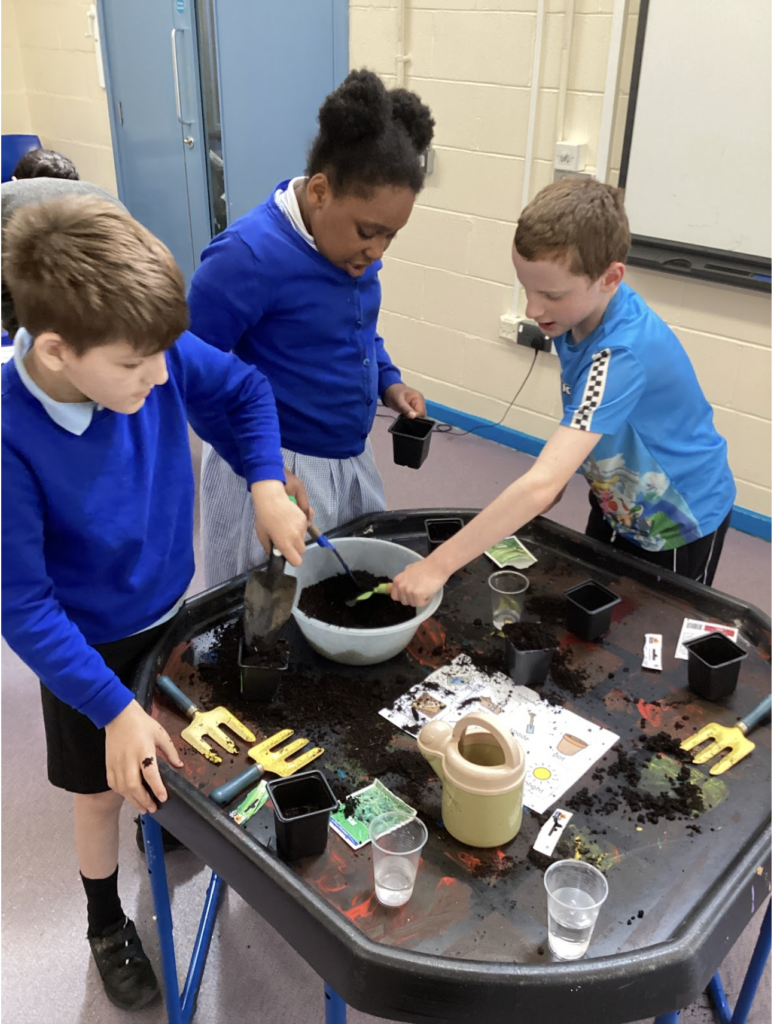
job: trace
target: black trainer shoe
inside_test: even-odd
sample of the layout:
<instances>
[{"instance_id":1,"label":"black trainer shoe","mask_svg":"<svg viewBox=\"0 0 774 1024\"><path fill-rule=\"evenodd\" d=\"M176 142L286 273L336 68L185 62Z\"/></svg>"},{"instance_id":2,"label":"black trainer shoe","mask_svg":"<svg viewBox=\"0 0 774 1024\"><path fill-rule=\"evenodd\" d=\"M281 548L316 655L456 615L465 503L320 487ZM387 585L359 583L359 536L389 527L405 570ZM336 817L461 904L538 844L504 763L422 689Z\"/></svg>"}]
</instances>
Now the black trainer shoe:
<instances>
[{"instance_id":1,"label":"black trainer shoe","mask_svg":"<svg viewBox=\"0 0 774 1024\"><path fill-rule=\"evenodd\" d=\"M162 827L162 842L164 853L186 848L183 843L167 830ZM136 837L136 841L139 851L144 854L145 850L143 832L140 817L133 819L137 825Z\"/></svg>"},{"instance_id":2,"label":"black trainer shoe","mask_svg":"<svg viewBox=\"0 0 774 1024\"><path fill-rule=\"evenodd\" d=\"M154 971L144 951L133 922L125 917L120 925L107 930L99 936L88 936L93 956L101 976L108 999L116 1006L125 1010L138 1010L152 1001L159 994L159 987Z\"/></svg>"}]
</instances>

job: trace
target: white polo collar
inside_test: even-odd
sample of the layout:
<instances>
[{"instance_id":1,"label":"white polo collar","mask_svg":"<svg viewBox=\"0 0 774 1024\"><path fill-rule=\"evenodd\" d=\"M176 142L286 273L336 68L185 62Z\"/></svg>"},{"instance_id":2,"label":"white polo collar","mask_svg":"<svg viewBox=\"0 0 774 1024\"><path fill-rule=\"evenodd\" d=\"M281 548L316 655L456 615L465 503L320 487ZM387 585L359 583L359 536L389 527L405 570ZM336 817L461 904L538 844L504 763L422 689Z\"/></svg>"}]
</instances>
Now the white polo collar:
<instances>
[{"instance_id":1,"label":"white polo collar","mask_svg":"<svg viewBox=\"0 0 774 1024\"><path fill-rule=\"evenodd\" d=\"M30 393L40 402L51 419L68 432L79 436L83 434L91 423L94 411L102 408L92 401L67 403L56 401L46 394L31 378L24 364L24 358L32 346L33 338L25 328L21 327L16 333L14 341L14 362L21 381Z\"/></svg>"}]
</instances>

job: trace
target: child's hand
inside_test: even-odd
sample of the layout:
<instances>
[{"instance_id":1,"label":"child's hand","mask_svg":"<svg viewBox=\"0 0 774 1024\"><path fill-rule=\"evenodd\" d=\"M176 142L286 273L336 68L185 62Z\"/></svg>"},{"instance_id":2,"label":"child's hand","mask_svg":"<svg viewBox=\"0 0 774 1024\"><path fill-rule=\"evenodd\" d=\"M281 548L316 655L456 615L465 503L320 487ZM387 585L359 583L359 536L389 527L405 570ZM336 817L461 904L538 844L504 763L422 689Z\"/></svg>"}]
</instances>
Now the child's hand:
<instances>
[{"instance_id":1,"label":"child's hand","mask_svg":"<svg viewBox=\"0 0 774 1024\"><path fill-rule=\"evenodd\" d=\"M387 407L412 419L418 416L423 417L427 415L426 405L423 395L415 389L409 387L401 382L389 386L385 391L382 397L383 402Z\"/></svg>"},{"instance_id":2,"label":"child's hand","mask_svg":"<svg viewBox=\"0 0 774 1024\"><path fill-rule=\"evenodd\" d=\"M294 498L298 506L310 521L314 517L314 512L310 505L308 495L304 484L298 476L286 469L285 472L286 479L285 488L286 494L290 497Z\"/></svg>"},{"instance_id":3,"label":"child's hand","mask_svg":"<svg viewBox=\"0 0 774 1024\"><path fill-rule=\"evenodd\" d=\"M298 566L305 550L308 519L302 509L289 500L283 484L277 480L265 480L254 483L250 488L255 508L256 534L267 553L271 551L272 546L276 546L291 565Z\"/></svg>"},{"instance_id":4,"label":"child's hand","mask_svg":"<svg viewBox=\"0 0 774 1024\"><path fill-rule=\"evenodd\" d=\"M154 812L157 808L152 796L143 784L143 778L160 803L166 801L167 794L159 773L157 762L157 750L174 767L180 768L184 765L166 730L140 707L134 699L121 713L106 726L106 764L108 786L130 802L139 813Z\"/></svg>"},{"instance_id":5,"label":"child's hand","mask_svg":"<svg viewBox=\"0 0 774 1024\"><path fill-rule=\"evenodd\" d=\"M417 607L425 606L437 591L447 582L448 575L434 567L428 559L413 563L393 579L391 594L392 599L406 605Z\"/></svg>"}]
</instances>

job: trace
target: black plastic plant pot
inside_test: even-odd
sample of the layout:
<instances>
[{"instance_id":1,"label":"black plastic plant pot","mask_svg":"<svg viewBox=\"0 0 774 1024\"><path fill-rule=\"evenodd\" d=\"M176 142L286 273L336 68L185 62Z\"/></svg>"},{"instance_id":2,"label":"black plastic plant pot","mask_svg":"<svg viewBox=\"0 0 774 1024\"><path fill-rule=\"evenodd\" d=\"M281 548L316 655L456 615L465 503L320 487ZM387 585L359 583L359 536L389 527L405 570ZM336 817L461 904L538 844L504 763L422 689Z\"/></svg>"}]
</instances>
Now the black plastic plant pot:
<instances>
[{"instance_id":1,"label":"black plastic plant pot","mask_svg":"<svg viewBox=\"0 0 774 1024\"><path fill-rule=\"evenodd\" d=\"M430 519L425 521L425 528L427 539L428 554L430 553L461 530L464 524L462 519L449 517L449 518Z\"/></svg>"},{"instance_id":2,"label":"black plastic plant pot","mask_svg":"<svg viewBox=\"0 0 774 1024\"><path fill-rule=\"evenodd\" d=\"M723 633L713 632L687 641L684 645L688 652L688 685L691 690L706 700L715 701L724 698L733 692L736 688L741 662L747 656L747 652Z\"/></svg>"},{"instance_id":3,"label":"black plastic plant pot","mask_svg":"<svg viewBox=\"0 0 774 1024\"><path fill-rule=\"evenodd\" d=\"M505 655L506 671L510 678L518 685L529 687L539 685L544 682L548 674L555 648L550 648L534 650L518 650L511 641L506 638L505 643L506 651Z\"/></svg>"},{"instance_id":4,"label":"black plastic plant pot","mask_svg":"<svg viewBox=\"0 0 774 1024\"><path fill-rule=\"evenodd\" d=\"M609 589L592 580L588 580L569 589L565 594L567 599L566 612L566 623L568 630L583 640L590 642L597 640L610 628L613 607L620 602L621 598Z\"/></svg>"},{"instance_id":5,"label":"black plastic plant pot","mask_svg":"<svg viewBox=\"0 0 774 1024\"><path fill-rule=\"evenodd\" d=\"M393 438L393 454L395 464L417 469L422 465L428 454L433 428L435 424L434 420L419 417L411 419L401 414L388 429Z\"/></svg>"},{"instance_id":6,"label":"black plastic plant pot","mask_svg":"<svg viewBox=\"0 0 774 1024\"><path fill-rule=\"evenodd\" d=\"M291 861L323 853L327 844L330 815L338 806L338 801L321 771L314 770L290 777L273 780L267 783L267 789L274 807L275 827L278 853L285 860Z\"/></svg>"},{"instance_id":7,"label":"black plastic plant pot","mask_svg":"<svg viewBox=\"0 0 774 1024\"><path fill-rule=\"evenodd\" d=\"M288 668L289 658L287 646L278 648L277 654L283 658L283 663L273 666L261 665L256 654L244 657L243 646L244 641L240 639L238 654L238 665L240 672L240 692L245 699L259 701L267 703L273 700L284 674Z\"/></svg>"}]
</instances>

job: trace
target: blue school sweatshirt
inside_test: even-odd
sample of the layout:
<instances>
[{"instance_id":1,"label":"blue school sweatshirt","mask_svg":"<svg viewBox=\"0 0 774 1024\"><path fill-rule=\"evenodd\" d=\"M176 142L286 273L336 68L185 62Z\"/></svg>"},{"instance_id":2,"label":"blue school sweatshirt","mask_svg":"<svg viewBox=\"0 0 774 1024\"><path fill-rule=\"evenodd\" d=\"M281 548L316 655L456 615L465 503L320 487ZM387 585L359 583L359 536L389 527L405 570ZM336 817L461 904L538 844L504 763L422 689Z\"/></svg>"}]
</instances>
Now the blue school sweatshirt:
<instances>
[{"instance_id":1,"label":"blue school sweatshirt","mask_svg":"<svg viewBox=\"0 0 774 1024\"><path fill-rule=\"evenodd\" d=\"M60 405L59 423L25 384L14 361L2 366L2 632L9 645L55 695L102 727L114 719L134 697L91 645L114 641L144 630L159 620L181 599L193 576L194 481L187 422L250 483L265 479L284 479L275 404L267 381L254 369L185 332L166 354L169 381L154 388L139 411L127 416L87 403L77 406ZM80 411L82 424L73 432L73 413Z\"/></svg>"},{"instance_id":2,"label":"blue school sweatshirt","mask_svg":"<svg viewBox=\"0 0 774 1024\"><path fill-rule=\"evenodd\" d=\"M274 193L289 186L286 180L262 203L237 220L209 243L193 276L188 297L192 330L207 342L257 367L269 380L276 399L283 446L299 454L330 459L343 459L361 455L373 424L379 398L390 385L401 381L400 371L393 364L376 329L381 297L378 260L357 279L334 265L303 239L276 203Z\"/></svg>"}]
</instances>

